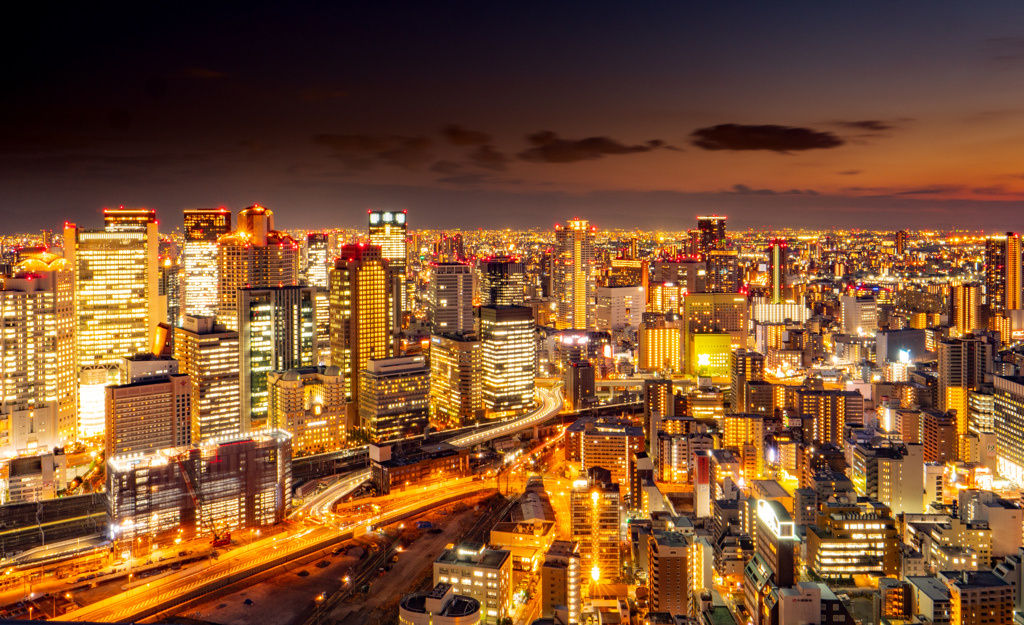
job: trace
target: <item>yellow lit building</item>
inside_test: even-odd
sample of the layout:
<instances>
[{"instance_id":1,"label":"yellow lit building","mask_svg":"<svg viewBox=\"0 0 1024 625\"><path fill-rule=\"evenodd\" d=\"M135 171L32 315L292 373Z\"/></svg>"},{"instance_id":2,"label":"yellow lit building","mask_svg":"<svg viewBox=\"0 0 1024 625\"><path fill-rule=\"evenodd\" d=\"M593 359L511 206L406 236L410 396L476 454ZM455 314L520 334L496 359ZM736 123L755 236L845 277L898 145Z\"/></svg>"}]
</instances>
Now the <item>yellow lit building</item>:
<instances>
[{"instance_id":1,"label":"yellow lit building","mask_svg":"<svg viewBox=\"0 0 1024 625\"><path fill-rule=\"evenodd\" d=\"M574 219L569 221L565 227L556 226L555 237L555 252L553 272L553 293L557 303L556 329L593 329L596 323L595 293L597 269L594 242L594 233L587 220Z\"/></svg>"},{"instance_id":2,"label":"yellow lit building","mask_svg":"<svg viewBox=\"0 0 1024 625\"><path fill-rule=\"evenodd\" d=\"M268 379L269 401L269 427L287 432L292 436L292 450L295 457L338 450L344 445L345 437L346 409L343 379L338 368L333 367L309 367L269 373Z\"/></svg>"},{"instance_id":3,"label":"yellow lit building","mask_svg":"<svg viewBox=\"0 0 1024 625\"><path fill-rule=\"evenodd\" d=\"M184 242L181 257L184 278L181 290L183 314L195 316L215 316L218 311L218 253L217 239L231 231L232 212L226 208L184 209Z\"/></svg>"},{"instance_id":4,"label":"yellow lit building","mask_svg":"<svg viewBox=\"0 0 1024 625\"><path fill-rule=\"evenodd\" d=\"M482 381L482 346L479 340L463 336L432 335L431 339L430 356L430 401L432 421L437 424L466 425L479 421L483 416Z\"/></svg>"},{"instance_id":5,"label":"yellow lit building","mask_svg":"<svg viewBox=\"0 0 1024 625\"><path fill-rule=\"evenodd\" d=\"M729 377L731 373L732 340L729 334L723 333L695 333L690 335L690 340L688 346L688 373L704 377Z\"/></svg>"},{"instance_id":6,"label":"yellow lit building","mask_svg":"<svg viewBox=\"0 0 1024 625\"><path fill-rule=\"evenodd\" d=\"M179 363L179 372L190 377L192 385L192 413L191 418L192 442L199 444L214 437L235 436L242 434L241 419L241 387L238 333L227 329L222 325L216 323L214 316L198 317L186 315L183 320L183 327L175 328L174 357Z\"/></svg>"},{"instance_id":7,"label":"yellow lit building","mask_svg":"<svg viewBox=\"0 0 1024 625\"><path fill-rule=\"evenodd\" d=\"M667 371L673 373L682 373L682 323L677 320L668 320L665 315L653 313L646 313L638 331L638 349L639 355L637 367L640 371Z\"/></svg>"},{"instance_id":8,"label":"yellow lit building","mask_svg":"<svg viewBox=\"0 0 1024 625\"><path fill-rule=\"evenodd\" d=\"M480 308L480 321L482 353L482 398L487 418L499 418L520 413L531 409L534 404L536 340L534 336L535 325L531 307L484 306Z\"/></svg>"}]
</instances>

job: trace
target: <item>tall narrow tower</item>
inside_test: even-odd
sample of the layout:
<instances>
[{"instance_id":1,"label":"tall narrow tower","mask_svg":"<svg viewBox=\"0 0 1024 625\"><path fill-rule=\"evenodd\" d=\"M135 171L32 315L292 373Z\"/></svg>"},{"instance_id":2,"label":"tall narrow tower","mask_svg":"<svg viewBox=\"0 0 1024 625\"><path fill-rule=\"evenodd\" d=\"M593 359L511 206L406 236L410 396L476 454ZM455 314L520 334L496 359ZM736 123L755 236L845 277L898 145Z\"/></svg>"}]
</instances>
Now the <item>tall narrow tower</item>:
<instances>
[{"instance_id":1,"label":"tall narrow tower","mask_svg":"<svg viewBox=\"0 0 1024 625\"><path fill-rule=\"evenodd\" d=\"M184 282L182 288L183 314L194 316L214 316L217 312L218 275L217 256L217 239L231 231L232 213L226 208L184 209L184 244L182 252L181 262L184 272Z\"/></svg>"},{"instance_id":2,"label":"tall narrow tower","mask_svg":"<svg viewBox=\"0 0 1024 625\"><path fill-rule=\"evenodd\" d=\"M783 294L786 284L788 249L787 241L782 238L774 238L771 242L768 252L769 260L769 274L771 293L771 300L773 304L780 304L783 300Z\"/></svg>"},{"instance_id":3,"label":"tall narrow tower","mask_svg":"<svg viewBox=\"0 0 1024 625\"><path fill-rule=\"evenodd\" d=\"M557 301L556 328L561 329L590 329L596 326L595 288L596 284L596 260L594 244L594 231L586 220L575 219L569 221L565 227L556 226L556 236L554 278L554 295Z\"/></svg>"},{"instance_id":4,"label":"tall narrow tower","mask_svg":"<svg viewBox=\"0 0 1024 625\"><path fill-rule=\"evenodd\" d=\"M407 227L406 223L407 211L398 212L386 211L369 211L369 226L368 233L371 244L380 248L382 258L388 262L390 274L389 279L393 293L392 327L396 332L403 326L403 314L410 309L408 299L406 281Z\"/></svg>"}]
</instances>

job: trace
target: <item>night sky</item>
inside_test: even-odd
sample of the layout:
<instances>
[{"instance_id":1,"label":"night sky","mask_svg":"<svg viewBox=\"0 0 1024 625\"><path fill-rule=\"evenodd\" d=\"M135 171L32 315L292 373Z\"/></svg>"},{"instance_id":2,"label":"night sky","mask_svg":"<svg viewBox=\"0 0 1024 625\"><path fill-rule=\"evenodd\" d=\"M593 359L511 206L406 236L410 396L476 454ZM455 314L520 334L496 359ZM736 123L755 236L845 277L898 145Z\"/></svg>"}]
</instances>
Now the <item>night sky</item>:
<instances>
[{"instance_id":1,"label":"night sky","mask_svg":"<svg viewBox=\"0 0 1024 625\"><path fill-rule=\"evenodd\" d=\"M1021 229L1024 214L1024 2L891 2L727 3L343 3L315 8L250 3L213 8L172 3L116 9L91 2L4 17L0 47L0 207L4 232L58 227L66 218L98 228L103 206L146 206L174 227L186 207L267 205L277 213L279 228L362 226L367 208L408 208L411 227L543 227L579 215L602 227L691 228L698 213L728 214L732 227L808 227Z\"/></svg>"}]
</instances>

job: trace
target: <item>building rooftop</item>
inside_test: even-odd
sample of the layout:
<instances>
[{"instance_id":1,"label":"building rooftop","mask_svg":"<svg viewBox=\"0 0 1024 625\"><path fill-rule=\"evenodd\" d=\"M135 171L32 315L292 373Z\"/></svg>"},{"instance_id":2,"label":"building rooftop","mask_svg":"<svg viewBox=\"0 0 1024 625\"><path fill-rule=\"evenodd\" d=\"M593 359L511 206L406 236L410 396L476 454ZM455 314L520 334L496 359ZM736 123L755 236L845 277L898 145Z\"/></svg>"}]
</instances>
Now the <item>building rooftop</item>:
<instances>
[{"instance_id":1,"label":"building rooftop","mask_svg":"<svg viewBox=\"0 0 1024 625\"><path fill-rule=\"evenodd\" d=\"M1009 587L1010 584L997 576L993 572L986 570L978 571L945 571L939 572L940 576L959 589L966 590L981 588L986 588Z\"/></svg>"},{"instance_id":2,"label":"building rooftop","mask_svg":"<svg viewBox=\"0 0 1024 625\"><path fill-rule=\"evenodd\" d=\"M510 552L506 550L487 549L483 543L463 542L453 549L447 549L436 559L434 563L454 565L453 564L499 569L510 557Z\"/></svg>"},{"instance_id":3,"label":"building rooftop","mask_svg":"<svg viewBox=\"0 0 1024 625\"><path fill-rule=\"evenodd\" d=\"M909 576L905 579L933 601L940 602L950 602L950 597L949 592L945 585L937 578L928 576Z\"/></svg>"}]
</instances>

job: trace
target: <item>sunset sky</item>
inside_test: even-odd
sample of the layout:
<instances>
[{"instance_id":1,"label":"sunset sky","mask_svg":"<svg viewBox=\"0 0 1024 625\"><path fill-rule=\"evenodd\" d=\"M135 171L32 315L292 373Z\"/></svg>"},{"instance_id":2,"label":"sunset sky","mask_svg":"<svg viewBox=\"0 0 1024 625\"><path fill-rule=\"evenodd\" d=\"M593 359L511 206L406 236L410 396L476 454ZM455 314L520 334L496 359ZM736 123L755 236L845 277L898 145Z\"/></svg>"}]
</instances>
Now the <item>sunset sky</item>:
<instances>
[{"instance_id":1,"label":"sunset sky","mask_svg":"<svg viewBox=\"0 0 1024 625\"><path fill-rule=\"evenodd\" d=\"M5 20L0 78L0 206L5 232L57 226L67 218L98 227L102 206L154 207L163 221L178 226L185 207L267 205L275 211L282 227L361 226L368 207L409 209L411 227L544 227L576 215L606 227L687 228L703 213L727 214L732 227L809 227L1021 229L1024 216L1024 3L925 2L517 3L342 3L330 8L276 8L256 2L210 9L176 4L115 10L84 2L71 11L41 8L23 20Z\"/></svg>"}]
</instances>

